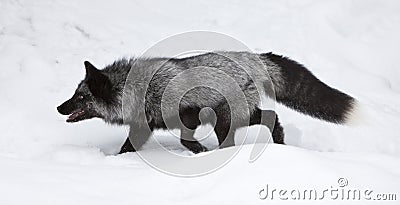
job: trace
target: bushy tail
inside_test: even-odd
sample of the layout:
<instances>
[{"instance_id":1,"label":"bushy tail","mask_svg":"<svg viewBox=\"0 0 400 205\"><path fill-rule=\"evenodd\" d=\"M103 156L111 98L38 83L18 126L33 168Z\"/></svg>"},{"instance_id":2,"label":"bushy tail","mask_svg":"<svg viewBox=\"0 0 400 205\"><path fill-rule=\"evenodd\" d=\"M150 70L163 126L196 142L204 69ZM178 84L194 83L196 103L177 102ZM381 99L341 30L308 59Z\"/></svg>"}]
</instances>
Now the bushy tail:
<instances>
[{"instance_id":1,"label":"bushy tail","mask_svg":"<svg viewBox=\"0 0 400 205\"><path fill-rule=\"evenodd\" d=\"M336 89L330 87L318 79L308 70L302 65L288 58L270 53L261 54L262 59L271 62L279 67L279 77L271 76L275 88L276 100L281 103L295 110L319 119L335 123L342 124L347 123L355 110L357 102L354 98Z\"/></svg>"}]
</instances>

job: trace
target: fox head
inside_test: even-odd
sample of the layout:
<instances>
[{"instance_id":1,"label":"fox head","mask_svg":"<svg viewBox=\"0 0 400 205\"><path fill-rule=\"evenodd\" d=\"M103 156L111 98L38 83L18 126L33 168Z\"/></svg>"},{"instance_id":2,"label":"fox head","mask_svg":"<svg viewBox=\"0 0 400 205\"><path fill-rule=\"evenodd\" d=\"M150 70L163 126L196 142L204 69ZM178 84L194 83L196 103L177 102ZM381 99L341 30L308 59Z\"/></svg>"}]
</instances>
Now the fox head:
<instances>
[{"instance_id":1,"label":"fox head","mask_svg":"<svg viewBox=\"0 0 400 205\"><path fill-rule=\"evenodd\" d=\"M110 123L122 123L122 118L119 110L122 109L119 100L118 95L112 83L107 75L104 74L102 70L99 70L89 62L85 60L84 64L86 71L86 75L79 85L72 97L57 107L58 112L63 115L69 115L66 121L71 123L93 118L100 118Z\"/></svg>"}]
</instances>

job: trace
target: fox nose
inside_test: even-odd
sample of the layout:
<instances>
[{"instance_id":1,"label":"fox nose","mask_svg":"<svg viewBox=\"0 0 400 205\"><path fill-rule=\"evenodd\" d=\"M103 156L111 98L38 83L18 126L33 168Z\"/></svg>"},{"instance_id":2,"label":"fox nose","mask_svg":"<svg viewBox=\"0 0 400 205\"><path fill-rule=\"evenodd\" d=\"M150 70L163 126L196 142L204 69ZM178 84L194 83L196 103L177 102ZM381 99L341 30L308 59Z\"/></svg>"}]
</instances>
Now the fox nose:
<instances>
[{"instance_id":1,"label":"fox nose","mask_svg":"<svg viewBox=\"0 0 400 205\"><path fill-rule=\"evenodd\" d=\"M66 113L62 106L63 105L61 105L57 107L57 111L61 114L63 115L67 115L69 113Z\"/></svg>"},{"instance_id":2,"label":"fox nose","mask_svg":"<svg viewBox=\"0 0 400 205\"><path fill-rule=\"evenodd\" d=\"M61 106L59 106L56 108L59 113L62 114L61 111Z\"/></svg>"}]
</instances>

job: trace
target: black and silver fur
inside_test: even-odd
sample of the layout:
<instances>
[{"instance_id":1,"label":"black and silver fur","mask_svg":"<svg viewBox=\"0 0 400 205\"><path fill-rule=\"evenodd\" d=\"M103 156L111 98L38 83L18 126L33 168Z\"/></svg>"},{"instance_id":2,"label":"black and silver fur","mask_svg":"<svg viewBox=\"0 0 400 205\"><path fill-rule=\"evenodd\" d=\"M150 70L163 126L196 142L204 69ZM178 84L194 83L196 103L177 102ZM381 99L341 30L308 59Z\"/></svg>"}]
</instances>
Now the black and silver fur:
<instances>
[{"instance_id":1,"label":"black and silver fur","mask_svg":"<svg viewBox=\"0 0 400 205\"><path fill-rule=\"evenodd\" d=\"M234 146L234 133L237 128L258 124L266 125L271 130L274 143L284 144L284 132L275 112L258 108L260 101L260 86L264 91L271 98L271 90L275 92L276 100L290 108L319 119L334 123L345 124L356 107L356 100L348 95L330 87L319 80L308 70L302 65L285 57L270 53L256 54L245 52L213 52L185 58L136 58L119 60L101 70L98 69L89 62L85 61L86 77L79 85L72 97L57 108L60 113L69 116L66 122L75 122L96 117L101 118L108 123L115 124L126 124L130 126L129 136L121 148L120 153L134 151L141 148L151 134L154 129L163 129L167 128L165 119L172 121L172 128L181 128L181 143L196 154L208 150L193 137L195 129L201 124L200 120L203 108L210 107L214 112L217 119L211 118L205 111L204 117L213 123L220 147ZM235 102L238 97L230 84L216 83L217 90L207 87L196 87L183 95L179 94L186 87L191 84L204 83L212 85L217 81L224 81L227 77L233 79L245 97L247 104L246 108ZM192 71L189 75L185 75L186 70L203 67L213 68L212 72ZM175 99L181 97L179 102L178 117L173 111ZM226 98L217 89L225 90L233 100L229 104ZM173 91L168 98L162 98L166 88ZM130 103L123 110L122 100L128 98ZM173 120L180 119L184 127ZM161 110L161 100L166 106ZM261 118L265 116L271 116L266 120ZM149 129L143 129L145 123ZM180 80L175 80L178 75ZM268 120L272 116L273 120Z\"/></svg>"}]
</instances>

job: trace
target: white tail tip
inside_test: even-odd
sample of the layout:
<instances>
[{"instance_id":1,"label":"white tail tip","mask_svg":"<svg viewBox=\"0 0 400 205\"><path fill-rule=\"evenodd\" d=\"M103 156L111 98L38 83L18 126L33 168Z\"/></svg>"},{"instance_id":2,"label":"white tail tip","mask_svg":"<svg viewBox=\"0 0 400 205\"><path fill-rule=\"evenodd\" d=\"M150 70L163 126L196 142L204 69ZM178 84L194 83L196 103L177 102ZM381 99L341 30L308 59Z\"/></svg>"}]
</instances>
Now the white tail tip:
<instances>
[{"instance_id":1,"label":"white tail tip","mask_svg":"<svg viewBox=\"0 0 400 205\"><path fill-rule=\"evenodd\" d=\"M353 104L353 108L351 112L349 113L348 114L346 118L345 124L349 126L358 126L367 124L368 118L365 107L358 101L357 101Z\"/></svg>"}]
</instances>

